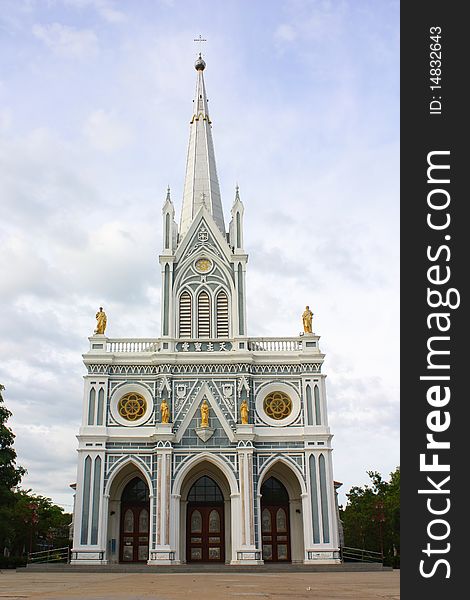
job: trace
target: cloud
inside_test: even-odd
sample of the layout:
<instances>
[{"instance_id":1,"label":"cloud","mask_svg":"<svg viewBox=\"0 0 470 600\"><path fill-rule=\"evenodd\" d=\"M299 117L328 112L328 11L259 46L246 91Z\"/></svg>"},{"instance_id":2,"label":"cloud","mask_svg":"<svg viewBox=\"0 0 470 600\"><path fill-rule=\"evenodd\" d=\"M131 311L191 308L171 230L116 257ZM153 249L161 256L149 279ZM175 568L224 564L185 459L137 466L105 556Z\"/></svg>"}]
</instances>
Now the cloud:
<instances>
[{"instance_id":1,"label":"cloud","mask_svg":"<svg viewBox=\"0 0 470 600\"><path fill-rule=\"evenodd\" d=\"M2 244L0 240L0 272L9 274L8 278L0 278L0 294L4 302L10 302L25 293L32 293L39 297L51 297L59 293L59 289L54 283L57 279L58 273L54 271L43 258L31 252L31 246L25 237L11 236Z\"/></svg>"},{"instance_id":2,"label":"cloud","mask_svg":"<svg viewBox=\"0 0 470 600\"><path fill-rule=\"evenodd\" d=\"M0 108L0 133L4 133L8 131L10 128L12 124L12 117L11 110L6 108Z\"/></svg>"},{"instance_id":3,"label":"cloud","mask_svg":"<svg viewBox=\"0 0 470 600\"><path fill-rule=\"evenodd\" d=\"M295 30L293 26L288 24L281 24L276 28L274 35L275 39L284 42L292 42L296 39L297 35Z\"/></svg>"},{"instance_id":4,"label":"cloud","mask_svg":"<svg viewBox=\"0 0 470 600\"><path fill-rule=\"evenodd\" d=\"M127 18L124 12L121 11L116 8L116 3L111 0L62 0L65 6L69 6L78 9L90 8L94 10L106 21L113 24L125 22Z\"/></svg>"},{"instance_id":5,"label":"cloud","mask_svg":"<svg viewBox=\"0 0 470 600\"><path fill-rule=\"evenodd\" d=\"M83 59L92 57L96 55L98 51L98 38L94 31L87 29L78 29L58 23L47 24L49 25L35 24L32 28L33 35L53 51L58 56L66 58Z\"/></svg>"},{"instance_id":6,"label":"cloud","mask_svg":"<svg viewBox=\"0 0 470 600\"><path fill-rule=\"evenodd\" d=\"M85 135L93 147L101 151L108 152L112 152L124 148L132 139L132 135L130 130L124 123L120 122L116 114L99 109L89 115L84 125L84 131Z\"/></svg>"}]
</instances>

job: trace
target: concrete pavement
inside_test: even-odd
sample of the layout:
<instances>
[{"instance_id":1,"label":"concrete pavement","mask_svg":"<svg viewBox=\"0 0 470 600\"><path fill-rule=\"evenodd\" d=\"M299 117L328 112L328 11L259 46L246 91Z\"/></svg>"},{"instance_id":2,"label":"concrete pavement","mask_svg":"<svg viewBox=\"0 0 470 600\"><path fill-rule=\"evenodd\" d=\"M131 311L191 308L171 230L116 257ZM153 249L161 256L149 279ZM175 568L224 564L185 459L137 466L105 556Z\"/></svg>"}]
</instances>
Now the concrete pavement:
<instances>
[{"instance_id":1,"label":"concrete pavement","mask_svg":"<svg viewBox=\"0 0 470 600\"><path fill-rule=\"evenodd\" d=\"M30 599L35 600L191 600L258 600L262 599L285 600L399 600L399 571L344 573L203 573L156 574L152 573L41 573L6 570L0 572L0 600Z\"/></svg>"}]
</instances>

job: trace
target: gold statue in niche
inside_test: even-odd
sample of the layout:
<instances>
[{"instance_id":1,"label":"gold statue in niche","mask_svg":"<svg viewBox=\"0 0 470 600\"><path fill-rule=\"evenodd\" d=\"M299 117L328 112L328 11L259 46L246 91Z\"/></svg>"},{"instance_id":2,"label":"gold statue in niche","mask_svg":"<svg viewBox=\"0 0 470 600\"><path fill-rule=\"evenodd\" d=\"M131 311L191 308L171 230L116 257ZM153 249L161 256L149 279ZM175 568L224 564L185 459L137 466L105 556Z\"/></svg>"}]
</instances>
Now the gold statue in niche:
<instances>
[{"instance_id":1,"label":"gold statue in niche","mask_svg":"<svg viewBox=\"0 0 470 600\"><path fill-rule=\"evenodd\" d=\"M208 427L209 425L209 406L206 399L204 398L200 408L201 416L201 427Z\"/></svg>"},{"instance_id":2,"label":"gold statue in niche","mask_svg":"<svg viewBox=\"0 0 470 600\"><path fill-rule=\"evenodd\" d=\"M163 398L160 406L161 418L161 423L166 424L169 422L169 407L167 401Z\"/></svg>"},{"instance_id":3,"label":"gold statue in niche","mask_svg":"<svg viewBox=\"0 0 470 600\"><path fill-rule=\"evenodd\" d=\"M302 315L303 326L304 328L304 333L312 333L312 322L313 312L310 310L308 305L307 305L305 310Z\"/></svg>"},{"instance_id":4,"label":"gold statue in niche","mask_svg":"<svg viewBox=\"0 0 470 600\"><path fill-rule=\"evenodd\" d=\"M94 332L96 334L104 334L105 332L106 327L107 323L107 317L101 306L96 314L97 326Z\"/></svg>"},{"instance_id":5,"label":"gold statue in niche","mask_svg":"<svg viewBox=\"0 0 470 600\"><path fill-rule=\"evenodd\" d=\"M240 406L241 423L245 425L246 424L248 424L249 410L248 404L246 400L243 400Z\"/></svg>"}]
</instances>

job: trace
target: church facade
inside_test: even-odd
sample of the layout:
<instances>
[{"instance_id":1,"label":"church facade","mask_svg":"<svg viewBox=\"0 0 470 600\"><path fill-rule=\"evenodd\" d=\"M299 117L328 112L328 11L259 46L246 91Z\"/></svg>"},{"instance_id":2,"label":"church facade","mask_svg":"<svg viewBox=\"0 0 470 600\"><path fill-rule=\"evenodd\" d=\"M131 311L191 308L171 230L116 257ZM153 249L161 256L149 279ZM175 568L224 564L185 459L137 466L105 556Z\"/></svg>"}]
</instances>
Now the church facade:
<instances>
[{"instance_id":1,"label":"church facade","mask_svg":"<svg viewBox=\"0 0 470 600\"><path fill-rule=\"evenodd\" d=\"M97 317L98 326L86 355L82 424L80 428L72 562L76 564L144 563L155 564L209 563L260 564L270 562L339 563L338 522L332 464L331 434L328 424L325 378L318 336L312 333L310 311L304 313L304 334L291 337L255 338L247 334L245 277L247 265L243 233L244 208L237 186L227 232L220 194L204 78L205 63L200 55L195 64L197 76L180 222L175 222L175 211L169 190L163 208L163 247L160 257L162 283L161 338L135 339L107 338L106 317L101 307Z\"/></svg>"}]
</instances>

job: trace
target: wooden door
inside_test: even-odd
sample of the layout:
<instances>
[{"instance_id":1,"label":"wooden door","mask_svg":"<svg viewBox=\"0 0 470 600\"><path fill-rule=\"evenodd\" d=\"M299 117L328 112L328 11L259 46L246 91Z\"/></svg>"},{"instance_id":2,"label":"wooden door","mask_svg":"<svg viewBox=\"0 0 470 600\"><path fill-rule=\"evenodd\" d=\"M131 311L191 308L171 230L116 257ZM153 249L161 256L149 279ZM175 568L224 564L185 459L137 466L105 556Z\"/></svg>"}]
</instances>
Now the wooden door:
<instances>
[{"instance_id":1,"label":"wooden door","mask_svg":"<svg viewBox=\"0 0 470 600\"><path fill-rule=\"evenodd\" d=\"M288 562L291 560L290 549L289 504L270 506L262 505L262 548L263 560L266 562Z\"/></svg>"},{"instance_id":2,"label":"wooden door","mask_svg":"<svg viewBox=\"0 0 470 600\"><path fill-rule=\"evenodd\" d=\"M121 521L120 562L145 562L148 560L149 548L149 505L135 504L123 504L121 508Z\"/></svg>"},{"instance_id":3,"label":"wooden door","mask_svg":"<svg viewBox=\"0 0 470 600\"><path fill-rule=\"evenodd\" d=\"M225 562L224 523L224 509L223 505L208 505L188 504L187 517L187 542L186 546L187 550L186 558L187 562Z\"/></svg>"}]
</instances>

